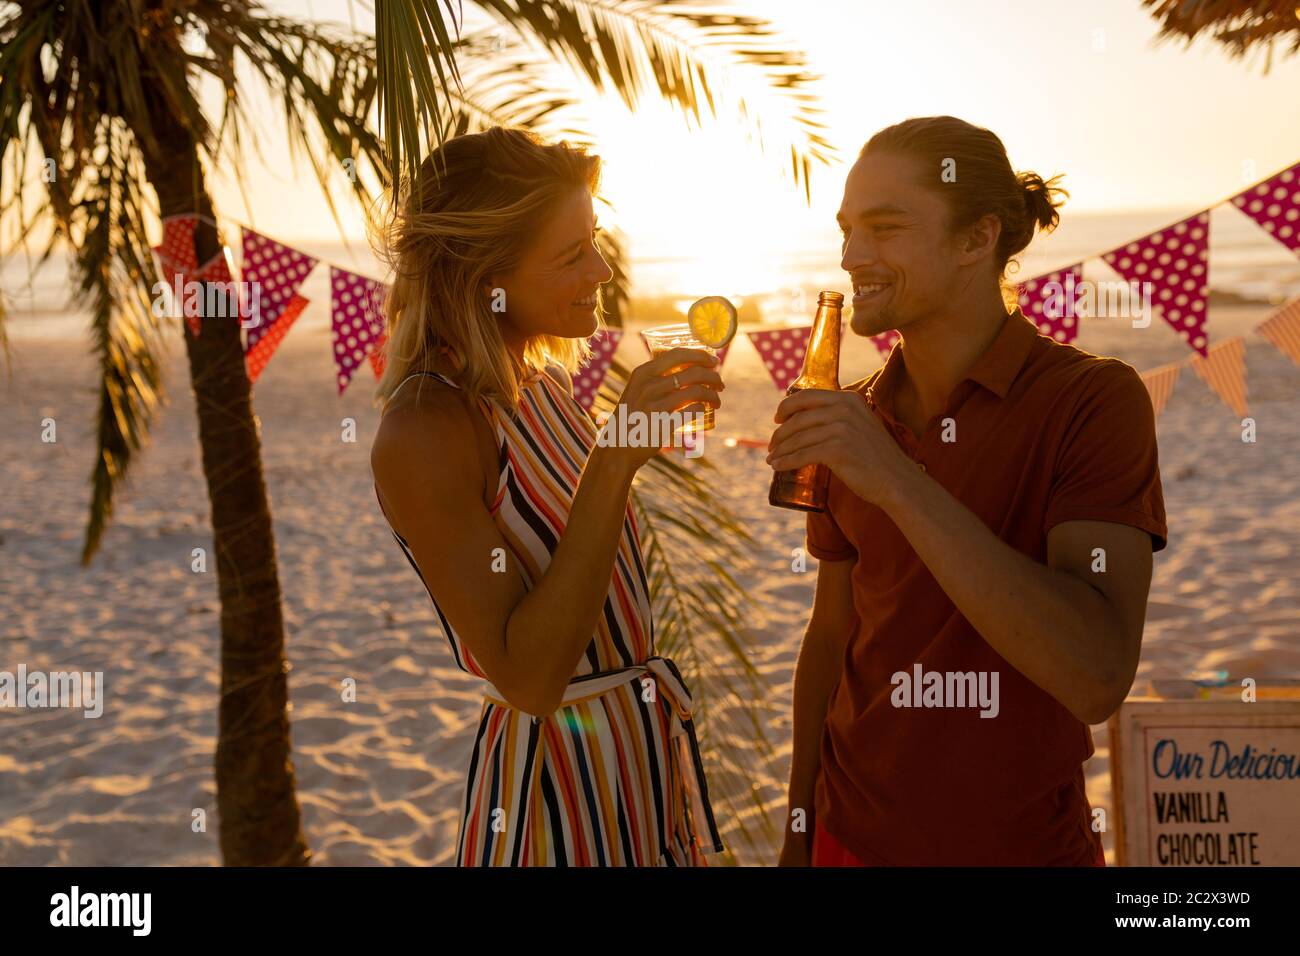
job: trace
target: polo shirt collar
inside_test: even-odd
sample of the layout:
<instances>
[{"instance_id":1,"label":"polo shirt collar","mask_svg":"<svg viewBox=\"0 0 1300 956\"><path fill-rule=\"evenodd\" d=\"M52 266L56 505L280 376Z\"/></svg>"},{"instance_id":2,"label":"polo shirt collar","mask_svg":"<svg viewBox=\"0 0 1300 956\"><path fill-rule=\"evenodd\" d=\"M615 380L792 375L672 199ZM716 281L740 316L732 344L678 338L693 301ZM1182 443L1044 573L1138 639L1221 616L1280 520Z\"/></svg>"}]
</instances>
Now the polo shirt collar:
<instances>
[{"instance_id":1,"label":"polo shirt collar","mask_svg":"<svg viewBox=\"0 0 1300 956\"><path fill-rule=\"evenodd\" d=\"M980 356L968 372L966 378L979 384L1003 398L1007 395L1013 382L1023 367L1038 334L1037 326L1022 313L1018 306L1006 319L993 343Z\"/></svg>"},{"instance_id":2,"label":"polo shirt collar","mask_svg":"<svg viewBox=\"0 0 1300 956\"><path fill-rule=\"evenodd\" d=\"M1018 308L1009 313L993 342L978 358L965 377L1001 397L1005 398L1024 364L1038 334L1036 325ZM892 415L894 389L904 367L903 346L901 342L891 353L871 390L874 398Z\"/></svg>"}]
</instances>

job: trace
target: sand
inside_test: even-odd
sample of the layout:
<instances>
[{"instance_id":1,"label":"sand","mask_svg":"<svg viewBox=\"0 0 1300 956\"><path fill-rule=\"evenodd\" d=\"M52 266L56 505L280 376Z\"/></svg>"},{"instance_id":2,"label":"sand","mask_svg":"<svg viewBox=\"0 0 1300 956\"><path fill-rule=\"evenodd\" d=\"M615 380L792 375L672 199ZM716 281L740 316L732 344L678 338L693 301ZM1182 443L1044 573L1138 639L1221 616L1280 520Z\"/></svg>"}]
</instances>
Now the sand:
<instances>
[{"instance_id":1,"label":"sand","mask_svg":"<svg viewBox=\"0 0 1300 956\"><path fill-rule=\"evenodd\" d=\"M3 495L0 507L0 669L104 671L107 703L98 720L67 710L0 710L0 865L218 865L213 762L216 729L218 637L215 575L190 572L190 549L211 546L192 401L179 338L173 335L168 377L172 402L163 410L93 566L78 568L93 450L95 372L84 342L15 338L12 378L0 381ZM316 862L329 865L446 865L453 862L460 791L480 707L476 680L456 670L426 596L382 521L372 493L367 451L377 419L360 376L342 401L335 396L327 335L303 329L291 333L256 388L284 593L298 795ZM1300 602L1295 581L1300 525L1295 481L1300 469L1299 371L1257 335L1246 339L1251 405L1260 440L1243 445L1235 416L1186 368L1160 424L1161 463L1171 533L1169 548L1157 556L1139 678L1206 676L1224 670L1234 679L1300 676ZM729 386L706 457L718 467L719 488L761 542L754 569L743 581L755 602L743 640L766 686L759 713L777 750L753 781L764 813L777 828L785 812L792 672L811 601L816 562L802 575L790 570L790 550L802 544L802 517L768 507L762 451L721 443L726 436L766 438L778 395L750 344L740 342L724 367ZM1147 369L1189 354L1167 329L1132 330L1113 320L1088 328L1080 344ZM1111 806L1105 726L1093 728L1098 751L1086 767L1091 802ZM740 819L720 811L719 825L739 864L775 863L776 846L749 847L737 836ZM1213 312L1215 339L1247 332L1268 310L1245 307ZM853 341L845 352L843 382L879 364L869 343ZM41 442L41 419L56 419L58 442ZM341 420L357 420L357 442L340 441ZM358 682L357 702L340 700L345 678ZM195 808L207 811L206 831L191 826ZM723 650L705 647L710 663L726 664ZM757 833L757 808L745 822ZM631 339L620 354L636 356Z\"/></svg>"}]
</instances>

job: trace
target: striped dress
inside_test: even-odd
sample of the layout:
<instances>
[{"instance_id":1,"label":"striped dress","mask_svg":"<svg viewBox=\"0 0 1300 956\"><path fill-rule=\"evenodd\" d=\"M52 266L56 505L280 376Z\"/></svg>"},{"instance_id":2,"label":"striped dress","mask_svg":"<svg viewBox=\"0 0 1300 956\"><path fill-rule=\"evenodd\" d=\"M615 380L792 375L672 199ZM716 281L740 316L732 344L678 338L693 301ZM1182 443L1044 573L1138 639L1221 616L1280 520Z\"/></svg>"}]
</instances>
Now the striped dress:
<instances>
[{"instance_id":1,"label":"striped dress","mask_svg":"<svg viewBox=\"0 0 1300 956\"><path fill-rule=\"evenodd\" d=\"M703 853L723 850L712 811L692 719L692 698L672 660L655 655L652 614L636 521L629 502L603 612L557 711L540 719L511 707L488 682L467 775L458 834L457 866L707 866ZM517 412L512 416L493 400L479 402L495 433L499 474L490 512L529 588L542 578L564 530L581 473L597 436L595 422L548 374L537 372L523 384ZM458 667L487 678L428 591ZM408 544L394 529L393 534L416 573L420 573ZM410 375L399 387L422 374L457 387L448 377L428 372Z\"/></svg>"}]
</instances>

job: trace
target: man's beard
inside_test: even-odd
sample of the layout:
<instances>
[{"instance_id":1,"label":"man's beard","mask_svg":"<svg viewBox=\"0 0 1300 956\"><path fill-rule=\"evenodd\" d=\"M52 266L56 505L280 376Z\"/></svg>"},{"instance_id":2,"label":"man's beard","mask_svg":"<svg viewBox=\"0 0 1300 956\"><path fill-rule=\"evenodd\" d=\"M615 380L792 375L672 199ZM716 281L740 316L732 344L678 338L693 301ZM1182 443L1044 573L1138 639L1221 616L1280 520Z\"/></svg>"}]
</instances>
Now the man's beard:
<instances>
[{"instance_id":1,"label":"man's beard","mask_svg":"<svg viewBox=\"0 0 1300 956\"><path fill-rule=\"evenodd\" d=\"M875 336L897 328L895 315L891 308L887 307L875 312L864 312L854 308L850 317L850 327L854 334L861 337Z\"/></svg>"}]
</instances>

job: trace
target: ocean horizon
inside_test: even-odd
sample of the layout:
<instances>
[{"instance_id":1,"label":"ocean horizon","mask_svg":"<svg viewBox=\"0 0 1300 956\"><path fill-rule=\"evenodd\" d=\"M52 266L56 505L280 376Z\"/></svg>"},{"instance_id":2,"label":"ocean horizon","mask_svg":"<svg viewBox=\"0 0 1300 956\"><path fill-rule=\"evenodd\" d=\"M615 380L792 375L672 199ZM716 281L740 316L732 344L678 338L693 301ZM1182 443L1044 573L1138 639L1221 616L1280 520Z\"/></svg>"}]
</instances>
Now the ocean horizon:
<instances>
[{"instance_id":1,"label":"ocean horizon","mask_svg":"<svg viewBox=\"0 0 1300 956\"><path fill-rule=\"evenodd\" d=\"M814 302L817 290L849 291L845 275L839 267L838 237L829 230L823 242L807 240L785 246L776 235L767 261L753 263L746 286L719 288L709 282L710 263L687 256L637 254L635 235L628 235L633 310L629 324L636 325L636 299L671 299L683 306L705 294L727 295L739 306L752 299L761 323L783 324L811 317L811 304L800 312L797 306ZM1278 304L1300 295L1300 260L1237 209L1225 204L1211 210L1209 289L1214 293L1263 304ZM1120 278L1099 258L1102 253L1194 214L1197 210L1155 209L1140 211L1064 214L1055 232L1037 236L1019 257L1020 268L1009 276L1017 282L1083 261L1085 278L1094 282ZM72 303L67 259L55 256L30 277L28 257L19 249L8 251L0 268L0 291L8 311L6 328L10 338L78 338L88 331L88 313ZM328 266L334 266L382 279L383 270L362 235L347 243L337 239L271 237L321 259L300 290L311 303L297 322L298 330L317 331L329 328ZM237 235L237 224L223 221L228 243Z\"/></svg>"}]
</instances>

